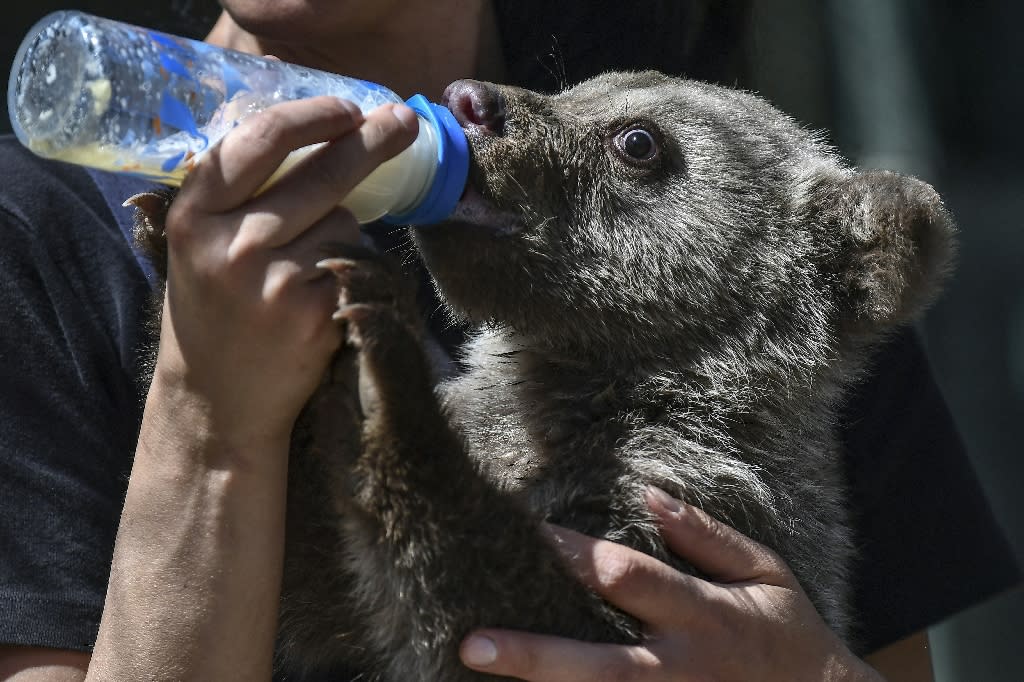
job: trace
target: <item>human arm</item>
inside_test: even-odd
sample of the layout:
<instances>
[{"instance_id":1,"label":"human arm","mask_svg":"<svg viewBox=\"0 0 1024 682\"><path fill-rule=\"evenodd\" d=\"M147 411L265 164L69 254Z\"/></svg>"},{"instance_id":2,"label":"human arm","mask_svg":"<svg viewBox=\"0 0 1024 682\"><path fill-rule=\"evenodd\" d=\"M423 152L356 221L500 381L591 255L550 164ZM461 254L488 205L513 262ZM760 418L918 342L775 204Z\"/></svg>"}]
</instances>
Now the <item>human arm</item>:
<instances>
[{"instance_id":1,"label":"human arm","mask_svg":"<svg viewBox=\"0 0 1024 682\"><path fill-rule=\"evenodd\" d=\"M553 529L555 542L584 583L646 624L647 642L636 646L593 644L518 632L483 630L463 643L463 661L471 665L473 655L494 656L493 664L471 667L535 682L572 682L576 680L796 680L877 682L884 679L879 672L852 654L821 619L787 567L775 553L694 508L652 491L647 501L661 522L666 545L712 579L708 581L685 575L648 556L616 544L587 537L565 529ZM890 680L905 679L895 672Z\"/></svg>"},{"instance_id":2,"label":"human arm","mask_svg":"<svg viewBox=\"0 0 1024 682\"><path fill-rule=\"evenodd\" d=\"M285 488L290 431L298 412L316 385L341 338L331 317L337 302L333 280L315 267L329 245L357 240L358 227L346 212L334 209L338 200L375 166L407 146L415 136L415 118L406 108L385 106L364 118L355 107L324 98L282 104L241 124L191 172L168 215L166 224L170 254L159 350L115 547L105 607L87 679L266 679L270 678L282 560ZM334 140L268 190L253 196L292 148Z\"/></svg>"}]
</instances>

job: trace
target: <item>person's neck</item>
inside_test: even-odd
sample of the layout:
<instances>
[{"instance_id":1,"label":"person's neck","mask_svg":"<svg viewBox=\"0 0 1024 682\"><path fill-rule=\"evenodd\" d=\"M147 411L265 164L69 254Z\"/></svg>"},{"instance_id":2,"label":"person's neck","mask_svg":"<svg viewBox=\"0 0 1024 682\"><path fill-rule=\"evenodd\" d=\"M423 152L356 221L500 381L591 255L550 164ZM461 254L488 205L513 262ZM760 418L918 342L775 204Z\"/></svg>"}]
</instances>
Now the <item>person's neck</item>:
<instances>
[{"instance_id":1,"label":"person's neck","mask_svg":"<svg viewBox=\"0 0 1024 682\"><path fill-rule=\"evenodd\" d=\"M319 44L305 36L295 42L270 40L248 33L224 11L206 39L209 43L259 55L273 55L281 60L384 84L405 98L419 92L436 101L447 84L459 78L501 79L505 71L498 28L491 3L486 0L468 2L459 2L462 11L447 12L414 10L423 3L407 3L410 10L396 17L385 26L372 31L355 27L331 38L328 44Z\"/></svg>"}]
</instances>

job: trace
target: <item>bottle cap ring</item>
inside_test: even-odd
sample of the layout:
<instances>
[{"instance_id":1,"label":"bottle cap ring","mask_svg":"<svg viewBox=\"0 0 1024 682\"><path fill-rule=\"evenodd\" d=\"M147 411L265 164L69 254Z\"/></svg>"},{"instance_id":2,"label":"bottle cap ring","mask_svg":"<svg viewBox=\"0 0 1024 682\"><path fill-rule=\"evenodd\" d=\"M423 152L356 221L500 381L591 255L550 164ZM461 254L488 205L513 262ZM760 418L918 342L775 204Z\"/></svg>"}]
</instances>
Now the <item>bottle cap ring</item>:
<instances>
[{"instance_id":1,"label":"bottle cap ring","mask_svg":"<svg viewBox=\"0 0 1024 682\"><path fill-rule=\"evenodd\" d=\"M434 128L441 143L438 148L437 170L430 188L421 204L407 214L389 215L381 219L385 224L423 225L441 222L451 215L464 191L468 175L469 161L469 152L467 140L459 123L447 108L430 102L422 95L414 95L405 102Z\"/></svg>"}]
</instances>

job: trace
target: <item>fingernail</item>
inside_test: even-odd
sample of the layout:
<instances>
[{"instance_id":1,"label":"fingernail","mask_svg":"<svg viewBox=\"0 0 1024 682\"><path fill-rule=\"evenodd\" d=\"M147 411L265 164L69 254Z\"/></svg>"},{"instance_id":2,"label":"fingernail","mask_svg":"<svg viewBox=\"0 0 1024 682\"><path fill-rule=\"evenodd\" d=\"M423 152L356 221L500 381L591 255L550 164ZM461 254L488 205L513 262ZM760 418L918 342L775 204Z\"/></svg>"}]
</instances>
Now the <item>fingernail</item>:
<instances>
[{"instance_id":1,"label":"fingernail","mask_svg":"<svg viewBox=\"0 0 1024 682\"><path fill-rule=\"evenodd\" d=\"M409 107L403 104L397 104L393 107L392 111L394 115L404 127L410 130L415 130L418 126L417 114Z\"/></svg>"},{"instance_id":2,"label":"fingernail","mask_svg":"<svg viewBox=\"0 0 1024 682\"><path fill-rule=\"evenodd\" d=\"M498 652L495 642L490 638L480 635L473 635L468 638L462 646L461 657L466 664L474 666L487 666L492 664L496 661Z\"/></svg>"},{"instance_id":3,"label":"fingernail","mask_svg":"<svg viewBox=\"0 0 1024 682\"><path fill-rule=\"evenodd\" d=\"M648 486L646 491L648 504L657 511L659 509L668 513L677 514L682 510L679 501L669 495L660 488L653 486Z\"/></svg>"}]
</instances>

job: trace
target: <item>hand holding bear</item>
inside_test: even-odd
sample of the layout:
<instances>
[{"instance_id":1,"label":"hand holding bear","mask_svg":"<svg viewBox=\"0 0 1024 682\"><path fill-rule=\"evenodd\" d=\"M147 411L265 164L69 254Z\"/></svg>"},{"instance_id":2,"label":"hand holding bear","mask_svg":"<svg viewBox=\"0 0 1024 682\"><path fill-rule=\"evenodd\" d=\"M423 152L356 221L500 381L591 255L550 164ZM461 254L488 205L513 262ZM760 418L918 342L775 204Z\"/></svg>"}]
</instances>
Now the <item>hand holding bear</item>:
<instances>
[{"instance_id":1,"label":"hand holding bear","mask_svg":"<svg viewBox=\"0 0 1024 682\"><path fill-rule=\"evenodd\" d=\"M666 544L709 578L705 580L686 575L646 555L617 544L588 537L563 528L552 528L553 541L582 581L612 603L646 623L647 642L633 646L588 643L521 632L490 630L475 631L462 645L462 659L470 668L534 682L593 682L597 680L757 680L852 682L879 682L884 678L867 664L855 657L822 620L787 566L776 553L695 508L652 488L648 495L649 506L661 522Z\"/></svg>"}]
</instances>

